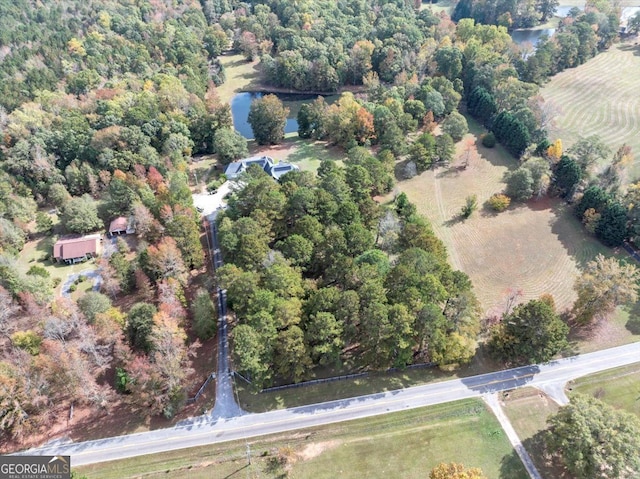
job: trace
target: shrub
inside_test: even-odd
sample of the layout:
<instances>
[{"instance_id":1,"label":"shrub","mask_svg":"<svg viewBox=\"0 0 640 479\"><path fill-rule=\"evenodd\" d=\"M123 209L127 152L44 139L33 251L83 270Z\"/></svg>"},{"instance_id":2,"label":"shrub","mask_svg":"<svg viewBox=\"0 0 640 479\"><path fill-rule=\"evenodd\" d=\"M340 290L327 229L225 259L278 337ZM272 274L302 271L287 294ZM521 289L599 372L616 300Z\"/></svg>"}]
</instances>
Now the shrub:
<instances>
[{"instance_id":1,"label":"shrub","mask_svg":"<svg viewBox=\"0 0 640 479\"><path fill-rule=\"evenodd\" d=\"M42 338L38 334L31 330L25 331L17 331L11 335L11 342L17 347L25 350L30 354L34 356L39 354L40 350L40 346L42 342Z\"/></svg>"},{"instance_id":2,"label":"shrub","mask_svg":"<svg viewBox=\"0 0 640 479\"><path fill-rule=\"evenodd\" d=\"M485 134L482 139L482 145L488 148L492 148L494 147L496 143L496 139L494 134L492 133L494 132L490 132L486 134Z\"/></svg>"},{"instance_id":3,"label":"shrub","mask_svg":"<svg viewBox=\"0 0 640 479\"><path fill-rule=\"evenodd\" d=\"M78 284L74 283L70 285L69 290L71 292L75 292L77 289L77 285Z\"/></svg>"},{"instance_id":4,"label":"shrub","mask_svg":"<svg viewBox=\"0 0 640 479\"><path fill-rule=\"evenodd\" d=\"M497 212L501 212L505 210L509 207L511 199L507 195L501 194L493 194L487 201L487 205L492 209Z\"/></svg>"},{"instance_id":5,"label":"shrub","mask_svg":"<svg viewBox=\"0 0 640 479\"><path fill-rule=\"evenodd\" d=\"M107 296L98 292L90 291L82 296L77 302L79 308L83 313L89 323L93 323L97 314L106 312L111 306L111 302Z\"/></svg>"},{"instance_id":6,"label":"shrub","mask_svg":"<svg viewBox=\"0 0 640 479\"><path fill-rule=\"evenodd\" d=\"M471 195L466 197L466 201L465 205L461 208L461 214L465 219L470 217L473 212L477 209L477 195Z\"/></svg>"},{"instance_id":7,"label":"shrub","mask_svg":"<svg viewBox=\"0 0 640 479\"><path fill-rule=\"evenodd\" d=\"M32 265L29 269L26 274L32 276L40 276L44 278L48 278L50 277L50 273L43 267L38 265Z\"/></svg>"}]
</instances>

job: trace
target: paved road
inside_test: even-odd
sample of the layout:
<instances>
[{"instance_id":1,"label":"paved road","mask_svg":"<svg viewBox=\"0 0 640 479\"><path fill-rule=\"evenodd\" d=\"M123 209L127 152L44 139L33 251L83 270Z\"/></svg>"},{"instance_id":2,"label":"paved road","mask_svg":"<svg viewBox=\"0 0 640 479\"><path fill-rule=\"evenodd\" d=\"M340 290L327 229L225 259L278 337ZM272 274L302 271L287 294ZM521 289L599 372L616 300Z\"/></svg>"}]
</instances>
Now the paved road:
<instances>
[{"instance_id":1,"label":"paved road","mask_svg":"<svg viewBox=\"0 0 640 479\"><path fill-rule=\"evenodd\" d=\"M247 414L227 419L214 419L207 415L192 419L172 428L81 443L60 445L30 450L27 454L58 455L71 455L73 465L88 464L234 440L371 416L469 398L479 397L496 392L526 386L542 387L552 384L563 384L572 379L604 370L640 361L640 342L628 345L563 359L542 365L535 365L375 394L258 414Z\"/></svg>"},{"instance_id":2,"label":"paved road","mask_svg":"<svg viewBox=\"0 0 640 479\"><path fill-rule=\"evenodd\" d=\"M243 412L237 403L234 396L234 391L228 357L229 357L228 348L226 291L217 287L218 306L218 355L216 381L216 395L215 404L210 416L214 418L229 418L241 415ZM222 258L217 236L217 227L215 221L216 213L214 212L207 217L210 226L211 238L212 258L214 266L216 270L223 265Z\"/></svg>"}]
</instances>

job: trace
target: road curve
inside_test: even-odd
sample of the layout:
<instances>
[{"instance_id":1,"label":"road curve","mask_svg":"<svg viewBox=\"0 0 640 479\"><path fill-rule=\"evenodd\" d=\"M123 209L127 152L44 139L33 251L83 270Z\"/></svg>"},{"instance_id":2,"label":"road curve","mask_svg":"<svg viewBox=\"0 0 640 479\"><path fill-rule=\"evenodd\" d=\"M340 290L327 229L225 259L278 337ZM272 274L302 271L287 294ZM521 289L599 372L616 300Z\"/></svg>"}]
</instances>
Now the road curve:
<instances>
[{"instance_id":1,"label":"road curve","mask_svg":"<svg viewBox=\"0 0 640 479\"><path fill-rule=\"evenodd\" d=\"M171 428L92 441L44 447L22 452L24 454L51 455L70 455L74 466L120 459L258 436L377 415L464 399L478 397L495 392L527 386L539 387L565 383L571 379L612 368L640 362L640 342L627 345L563 359L544 364L528 366L475 376L329 402L257 414L248 414L228 419L213 419L207 415L191 419Z\"/></svg>"}]
</instances>

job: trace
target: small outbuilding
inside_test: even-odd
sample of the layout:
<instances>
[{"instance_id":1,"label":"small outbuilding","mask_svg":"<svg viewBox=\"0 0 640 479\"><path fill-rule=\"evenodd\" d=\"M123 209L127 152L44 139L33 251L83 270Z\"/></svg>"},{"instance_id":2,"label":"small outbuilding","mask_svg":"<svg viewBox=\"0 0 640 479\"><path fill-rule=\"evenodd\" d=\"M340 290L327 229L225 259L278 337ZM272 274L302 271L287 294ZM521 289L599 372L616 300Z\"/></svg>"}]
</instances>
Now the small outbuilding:
<instances>
[{"instance_id":1,"label":"small outbuilding","mask_svg":"<svg viewBox=\"0 0 640 479\"><path fill-rule=\"evenodd\" d=\"M131 234L135 233L135 229L133 226L133 217L125 218L127 217L118 217L111 221L109 228L109 234L110 236L126 234Z\"/></svg>"},{"instance_id":2,"label":"small outbuilding","mask_svg":"<svg viewBox=\"0 0 640 479\"><path fill-rule=\"evenodd\" d=\"M101 248L101 235L90 235L77 238L71 238L58 240L55 244L53 250L54 259L59 262L64 262L68 264L74 264L85 261L93 257L98 256Z\"/></svg>"}]
</instances>

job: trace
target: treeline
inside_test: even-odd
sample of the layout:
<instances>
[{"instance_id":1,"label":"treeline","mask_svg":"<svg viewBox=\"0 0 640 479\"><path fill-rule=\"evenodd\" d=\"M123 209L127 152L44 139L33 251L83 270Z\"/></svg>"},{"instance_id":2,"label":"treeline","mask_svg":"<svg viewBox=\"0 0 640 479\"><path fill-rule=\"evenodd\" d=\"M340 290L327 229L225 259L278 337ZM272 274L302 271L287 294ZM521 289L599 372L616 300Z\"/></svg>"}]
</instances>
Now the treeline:
<instances>
[{"instance_id":1,"label":"treeline","mask_svg":"<svg viewBox=\"0 0 640 479\"><path fill-rule=\"evenodd\" d=\"M514 28L529 28L545 22L551 17L559 4L559 0L458 0L452 14L452 19L456 22L465 18L472 18L478 23L499 25L510 29Z\"/></svg>"},{"instance_id":2,"label":"treeline","mask_svg":"<svg viewBox=\"0 0 640 479\"><path fill-rule=\"evenodd\" d=\"M238 321L232 332L235 368L259 387L283 381L299 381L311 376L317 367L402 367L415 362L432 361L444 366L467 363L474 354L476 336L479 330L479 307L467 275L449 267L444 246L405 195L398 196L392 208L382 208L372 200L379 160L359 150L343 168L328 160L323 161L316 176L308 172L288 172L279 184L258 169L250 169L243 181L246 185L229 199L229 208L219 220L219 238L226 264L219 272L220 283L227 291L230 305Z\"/></svg>"},{"instance_id":3,"label":"treeline","mask_svg":"<svg viewBox=\"0 0 640 479\"><path fill-rule=\"evenodd\" d=\"M442 17L435 16L430 10L415 11L413 2L376 0L350 0L346 2L332 2L327 0L293 3L282 0L273 0L250 6L241 4L220 16L214 16L212 20L219 21L223 28L235 28L234 48L250 59L261 57L267 82L275 86L310 91L336 91L341 85L361 85L364 78L374 74L386 82L392 82L400 73L410 76L421 71L425 64L421 54L421 48L429 38L435 44L434 38L444 36L439 33L451 27Z\"/></svg>"},{"instance_id":4,"label":"treeline","mask_svg":"<svg viewBox=\"0 0 640 479\"><path fill-rule=\"evenodd\" d=\"M0 104L10 111L23 103L34 99L39 91L56 91L62 79L66 91L73 94L84 94L106 83L129 76L144 78L160 73L179 78L188 92L203 97L210 79L219 84L224 80L224 73L216 58L229 42L225 35L218 37L218 30L207 26L207 22L198 2L189 0L175 5L153 3L146 1L133 4L111 1L106 2L63 0L34 4L21 0L17 2L4 0L0 4L0 44L2 55L0 66Z\"/></svg>"},{"instance_id":5,"label":"treeline","mask_svg":"<svg viewBox=\"0 0 640 479\"><path fill-rule=\"evenodd\" d=\"M575 67L585 63L599 52L609 48L618 36L620 24L620 8L612 2L601 0L590 0L583 12L576 9L571 12L569 16L562 20L555 34L550 38L541 38L534 52L519 59L514 63L523 80L540 84L544 83L549 77L566 69Z\"/></svg>"}]
</instances>

